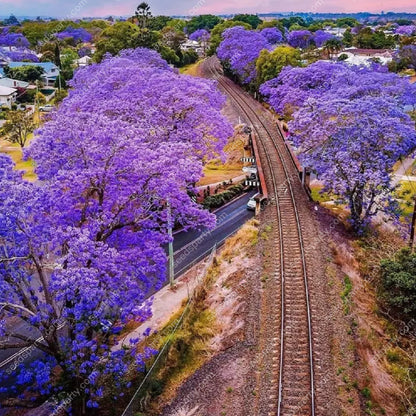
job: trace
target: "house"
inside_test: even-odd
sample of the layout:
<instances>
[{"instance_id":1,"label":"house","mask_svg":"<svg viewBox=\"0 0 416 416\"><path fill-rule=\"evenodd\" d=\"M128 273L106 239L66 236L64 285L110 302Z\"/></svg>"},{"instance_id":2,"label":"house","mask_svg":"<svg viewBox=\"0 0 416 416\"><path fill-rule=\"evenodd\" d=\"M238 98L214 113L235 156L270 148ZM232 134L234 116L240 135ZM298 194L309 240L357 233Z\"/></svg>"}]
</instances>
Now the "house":
<instances>
[{"instance_id":1,"label":"house","mask_svg":"<svg viewBox=\"0 0 416 416\"><path fill-rule=\"evenodd\" d=\"M11 62L7 64L11 68L16 68L24 66L35 66L40 67L45 71L41 78L42 82L47 86L54 86L56 80L60 74L60 70L54 63L50 62L34 63L36 62Z\"/></svg>"},{"instance_id":2,"label":"house","mask_svg":"<svg viewBox=\"0 0 416 416\"><path fill-rule=\"evenodd\" d=\"M343 36L346 31L346 28L341 28L337 27L333 28L333 27L328 26L324 28L324 31L333 35L340 38Z\"/></svg>"},{"instance_id":3,"label":"house","mask_svg":"<svg viewBox=\"0 0 416 416\"><path fill-rule=\"evenodd\" d=\"M0 76L0 86L12 88L19 88L26 89L29 87L29 83L24 81L16 80L9 78L6 77L2 78Z\"/></svg>"},{"instance_id":4,"label":"house","mask_svg":"<svg viewBox=\"0 0 416 416\"><path fill-rule=\"evenodd\" d=\"M364 65L369 66L373 61L377 61L384 65L385 65L393 60L393 51L386 49L366 49L346 48L337 56L346 55L349 57L344 61L351 65Z\"/></svg>"},{"instance_id":5,"label":"house","mask_svg":"<svg viewBox=\"0 0 416 416\"><path fill-rule=\"evenodd\" d=\"M203 53L203 49L198 41L187 40L186 42L181 45L181 49L185 51L193 50L199 54L197 55L202 55Z\"/></svg>"},{"instance_id":6,"label":"house","mask_svg":"<svg viewBox=\"0 0 416 416\"><path fill-rule=\"evenodd\" d=\"M78 67L83 67L87 66L92 62L92 58L88 56L84 56L84 57L77 59L75 62Z\"/></svg>"},{"instance_id":7,"label":"house","mask_svg":"<svg viewBox=\"0 0 416 416\"><path fill-rule=\"evenodd\" d=\"M9 108L11 108L12 104L15 102L17 95L17 89L1 86L0 87L0 106L5 106Z\"/></svg>"}]
</instances>

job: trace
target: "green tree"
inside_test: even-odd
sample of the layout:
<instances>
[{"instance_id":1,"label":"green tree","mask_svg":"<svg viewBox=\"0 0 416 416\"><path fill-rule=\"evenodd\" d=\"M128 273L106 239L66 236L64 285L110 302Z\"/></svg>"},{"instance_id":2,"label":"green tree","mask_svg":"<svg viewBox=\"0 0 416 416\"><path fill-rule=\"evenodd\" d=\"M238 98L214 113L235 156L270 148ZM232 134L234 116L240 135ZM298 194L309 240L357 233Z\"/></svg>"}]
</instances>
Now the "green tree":
<instances>
[{"instance_id":1,"label":"green tree","mask_svg":"<svg viewBox=\"0 0 416 416\"><path fill-rule=\"evenodd\" d=\"M50 51L47 51L43 53L41 58L40 59L41 62L54 62L55 58L55 54L54 53Z\"/></svg>"},{"instance_id":2,"label":"green tree","mask_svg":"<svg viewBox=\"0 0 416 416\"><path fill-rule=\"evenodd\" d=\"M181 45L186 42L186 37L184 33L182 31L176 30L176 28L169 26L168 26L161 30L162 40L163 43L170 48L177 54L181 49Z\"/></svg>"},{"instance_id":3,"label":"green tree","mask_svg":"<svg viewBox=\"0 0 416 416\"><path fill-rule=\"evenodd\" d=\"M7 118L1 132L4 135L6 140L12 143L19 144L22 149L23 149L28 140L30 135L35 130L35 124L33 119L33 115L27 111L9 111L7 114Z\"/></svg>"},{"instance_id":4,"label":"green tree","mask_svg":"<svg viewBox=\"0 0 416 416\"><path fill-rule=\"evenodd\" d=\"M267 20L263 21L257 28L259 30L265 29L266 28L270 28L277 27L283 34L284 32L284 27L282 21L275 19L271 19L273 20Z\"/></svg>"},{"instance_id":5,"label":"green tree","mask_svg":"<svg viewBox=\"0 0 416 416\"><path fill-rule=\"evenodd\" d=\"M292 16L292 17L280 19L281 22L284 27L288 29L295 24L299 24L298 25L303 27L304 28L308 26L305 20L301 17L296 16Z\"/></svg>"},{"instance_id":6,"label":"green tree","mask_svg":"<svg viewBox=\"0 0 416 416\"><path fill-rule=\"evenodd\" d=\"M395 41L393 36L386 36L384 32L380 30L373 32L370 27L364 27L360 31L355 38L353 43L360 48L365 48L378 49L391 48L395 46Z\"/></svg>"},{"instance_id":7,"label":"green tree","mask_svg":"<svg viewBox=\"0 0 416 416\"><path fill-rule=\"evenodd\" d=\"M138 35L139 29L137 26L129 22L118 22L103 31L99 40L96 45L96 52L94 56L94 59L99 62L107 52L108 53L115 55L123 49L134 47L134 43Z\"/></svg>"},{"instance_id":8,"label":"green tree","mask_svg":"<svg viewBox=\"0 0 416 416\"><path fill-rule=\"evenodd\" d=\"M55 42L54 53L54 62L57 67L62 68L61 57L59 42Z\"/></svg>"},{"instance_id":9,"label":"green tree","mask_svg":"<svg viewBox=\"0 0 416 416\"><path fill-rule=\"evenodd\" d=\"M61 62L62 64L61 66L63 70L66 70L73 69L74 63L75 60L78 59L78 55L76 51L73 49L69 48L65 48L62 52Z\"/></svg>"},{"instance_id":10,"label":"green tree","mask_svg":"<svg viewBox=\"0 0 416 416\"><path fill-rule=\"evenodd\" d=\"M209 15L201 15L192 17L190 21L186 24L187 30L188 28L188 33L192 33L199 29L205 29L210 30L220 23L223 20L217 16L207 14Z\"/></svg>"},{"instance_id":11,"label":"green tree","mask_svg":"<svg viewBox=\"0 0 416 416\"><path fill-rule=\"evenodd\" d=\"M63 99L67 97L68 93L67 91L62 89L62 90L56 92L54 99L55 104L58 104L63 101Z\"/></svg>"},{"instance_id":12,"label":"green tree","mask_svg":"<svg viewBox=\"0 0 416 416\"><path fill-rule=\"evenodd\" d=\"M177 30L184 31L187 26L187 22L185 20L181 19L174 19L169 22L169 26L173 27Z\"/></svg>"},{"instance_id":13,"label":"green tree","mask_svg":"<svg viewBox=\"0 0 416 416\"><path fill-rule=\"evenodd\" d=\"M44 72L43 68L35 65L29 65L13 68L8 67L10 66L4 66L4 72L7 77L15 79L32 83L38 80L40 80Z\"/></svg>"},{"instance_id":14,"label":"green tree","mask_svg":"<svg viewBox=\"0 0 416 416\"><path fill-rule=\"evenodd\" d=\"M389 49L394 48L396 42L393 36L386 36L384 32L380 30L374 32L373 37L372 47L376 49L385 49L385 48Z\"/></svg>"},{"instance_id":15,"label":"green tree","mask_svg":"<svg viewBox=\"0 0 416 416\"><path fill-rule=\"evenodd\" d=\"M327 55L330 59L336 54L340 52L342 49L342 43L339 39L335 38L332 38L325 42L323 46L323 50Z\"/></svg>"},{"instance_id":16,"label":"green tree","mask_svg":"<svg viewBox=\"0 0 416 416\"><path fill-rule=\"evenodd\" d=\"M388 307L393 308L401 315L405 315L411 318L416 318L416 254L412 253L410 249L406 248L398 252L395 258L382 261L381 266L381 297Z\"/></svg>"},{"instance_id":17,"label":"green tree","mask_svg":"<svg viewBox=\"0 0 416 416\"><path fill-rule=\"evenodd\" d=\"M171 26L172 18L168 16L154 16L156 17L151 17L148 23L148 28L151 30L160 31L167 26Z\"/></svg>"},{"instance_id":18,"label":"green tree","mask_svg":"<svg viewBox=\"0 0 416 416\"><path fill-rule=\"evenodd\" d=\"M343 38L343 44L347 47L351 47L353 43L354 37L351 31L351 29L347 29L344 33Z\"/></svg>"},{"instance_id":19,"label":"green tree","mask_svg":"<svg viewBox=\"0 0 416 416\"><path fill-rule=\"evenodd\" d=\"M35 103L38 105L42 105L46 104L46 98L41 92L37 92L35 96Z\"/></svg>"},{"instance_id":20,"label":"green tree","mask_svg":"<svg viewBox=\"0 0 416 416\"><path fill-rule=\"evenodd\" d=\"M336 24L339 27L343 28L347 27L352 28L358 25L359 23L356 19L348 17L344 18L341 18L337 19Z\"/></svg>"},{"instance_id":21,"label":"green tree","mask_svg":"<svg viewBox=\"0 0 416 416\"><path fill-rule=\"evenodd\" d=\"M267 81L277 77L281 71L286 66L301 66L301 56L299 50L288 46L280 46L270 53L268 50L262 50L256 63L257 77L257 87Z\"/></svg>"},{"instance_id":22,"label":"green tree","mask_svg":"<svg viewBox=\"0 0 416 416\"><path fill-rule=\"evenodd\" d=\"M238 14L234 16L232 20L235 21L244 22L250 24L250 26L254 29L255 29L263 22L257 15L251 14Z\"/></svg>"},{"instance_id":23,"label":"green tree","mask_svg":"<svg viewBox=\"0 0 416 416\"><path fill-rule=\"evenodd\" d=\"M143 29L147 28L150 18L151 20L152 15L149 4L145 2L141 2L138 6L135 12L135 15L138 20L139 27Z\"/></svg>"},{"instance_id":24,"label":"green tree","mask_svg":"<svg viewBox=\"0 0 416 416\"><path fill-rule=\"evenodd\" d=\"M252 29L251 25L245 22L229 20L217 24L212 30L211 33L210 44L210 48L208 51L208 55L214 55L218 47L222 40L222 34L226 29L237 26L241 26L248 30Z\"/></svg>"}]
</instances>

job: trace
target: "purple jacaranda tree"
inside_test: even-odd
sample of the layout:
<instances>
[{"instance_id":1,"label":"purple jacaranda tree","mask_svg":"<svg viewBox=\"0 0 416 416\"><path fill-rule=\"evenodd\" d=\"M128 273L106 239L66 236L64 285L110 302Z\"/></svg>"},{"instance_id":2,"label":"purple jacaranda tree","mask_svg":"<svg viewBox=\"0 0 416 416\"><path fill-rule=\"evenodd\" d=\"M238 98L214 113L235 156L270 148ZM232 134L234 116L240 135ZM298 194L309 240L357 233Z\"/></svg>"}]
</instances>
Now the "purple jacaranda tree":
<instances>
[{"instance_id":1,"label":"purple jacaranda tree","mask_svg":"<svg viewBox=\"0 0 416 416\"><path fill-rule=\"evenodd\" d=\"M326 42L333 39L336 39L336 37L330 33L327 32L323 30L317 30L313 35L313 39L315 43L315 45L319 48L325 45Z\"/></svg>"},{"instance_id":2,"label":"purple jacaranda tree","mask_svg":"<svg viewBox=\"0 0 416 416\"><path fill-rule=\"evenodd\" d=\"M34 159L39 180L35 183L24 182L6 156L0 156L0 335L6 338L0 349L31 346L41 335L45 341L34 345L45 355L28 366L20 365L9 373L18 380L13 387L29 386L44 398L53 396L61 403L72 399L73 414L84 414L83 407L97 407L103 393L103 383L122 393L127 383L124 377L129 369L141 370L153 351L136 352L136 342L122 348L117 347L117 335L126 323L133 320L141 322L150 315L150 303L146 300L151 290L160 288L165 279L166 256L163 247L169 240L167 204L176 223L184 228L213 225L214 218L192 200L193 184L200 179L204 159L220 154L232 130L220 112L225 101L213 82L177 74L156 52L145 49L122 51L119 57L105 57L104 62L76 71L70 94L40 130L29 148L28 155ZM9 322L11 318L25 323L31 330L30 335L20 336ZM74 391L80 392L75 398L70 393Z\"/></svg>"},{"instance_id":3,"label":"purple jacaranda tree","mask_svg":"<svg viewBox=\"0 0 416 416\"><path fill-rule=\"evenodd\" d=\"M93 37L92 36L86 29L82 28L74 28L70 26L65 29L65 30L55 34L56 38L60 40L70 39L70 38L74 39L75 43L86 43L91 42Z\"/></svg>"},{"instance_id":4,"label":"purple jacaranda tree","mask_svg":"<svg viewBox=\"0 0 416 416\"><path fill-rule=\"evenodd\" d=\"M189 36L189 39L195 41L199 42L208 41L210 38L210 32L205 29L198 29Z\"/></svg>"},{"instance_id":5,"label":"purple jacaranda tree","mask_svg":"<svg viewBox=\"0 0 416 416\"><path fill-rule=\"evenodd\" d=\"M271 46L263 36L258 32L247 30L240 26L236 26L225 30L222 35L223 39L217 50L217 54L219 58L223 63L232 73L238 77L240 82L244 84L249 84L255 80L256 76L256 61L260 53L264 49L271 49Z\"/></svg>"},{"instance_id":6,"label":"purple jacaranda tree","mask_svg":"<svg viewBox=\"0 0 416 416\"><path fill-rule=\"evenodd\" d=\"M292 120L289 124L290 138L298 149L302 161L305 166L314 170L325 185L324 191L331 193L349 207L352 227L357 232L361 232L373 216L382 211L392 215L397 207L392 197L393 187L391 177L394 164L401 158L412 152L416 146L415 124L404 111L404 105L416 103L416 87L407 80L391 73L360 67L349 67L341 63L318 62L306 68L285 68L277 78L262 85L261 91L276 111L291 116Z\"/></svg>"},{"instance_id":7,"label":"purple jacaranda tree","mask_svg":"<svg viewBox=\"0 0 416 416\"><path fill-rule=\"evenodd\" d=\"M416 86L410 85L408 80L388 71L384 66L374 65L370 68L359 66L349 66L346 64L320 61L305 68L284 68L277 78L263 84L260 89L261 94L266 97L268 101L278 113L289 115L305 104L307 99L312 98L319 100L321 96L331 91L344 98L359 98L368 95L378 96L385 95L395 100L399 106L413 105L416 98Z\"/></svg>"},{"instance_id":8,"label":"purple jacaranda tree","mask_svg":"<svg viewBox=\"0 0 416 416\"><path fill-rule=\"evenodd\" d=\"M272 28L264 28L264 29L260 31L261 35L266 39L269 44L274 45L283 42L283 37L282 33L279 29L275 27L270 27Z\"/></svg>"},{"instance_id":9,"label":"purple jacaranda tree","mask_svg":"<svg viewBox=\"0 0 416 416\"><path fill-rule=\"evenodd\" d=\"M310 31L306 30L295 30L288 33L287 38L289 45L295 48L306 49L311 46L314 45L314 36Z\"/></svg>"},{"instance_id":10,"label":"purple jacaranda tree","mask_svg":"<svg viewBox=\"0 0 416 416\"><path fill-rule=\"evenodd\" d=\"M81 47L78 51L78 56L81 58L87 56L91 56L92 54L92 52L90 48L83 46L85 47Z\"/></svg>"},{"instance_id":11,"label":"purple jacaranda tree","mask_svg":"<svg viewBox=\"0 0 416 416\"><path fill-rule=\"evenodd\" d=\"M20 51L8 51L3 54L12 61L22 62L25 61L35 62L39 62L39 58L34 53L26 51L27 50L24 50Z\"/></svg>"},{"instance_id":12,"label":"purple jacaranda tree","mask_svg":"<svg viewBox=\"0 0 416 416\"><path fill-rule=\"evenodd\" d=\"M205 29L198 29L189 36L189 39L195 41L199 42L202 46L204 55L206 55L206 52L210 38L211 37L210 32Z\"/></svg>"},{"instance_id":13,"label":"purple jacaranda tree","mask_svg":"<svg viewBox=\"0 0 416 416\"><path fill-rule=\"evenodd\" d=\"M406 36L411 36L416 35L416 25L408 25L404 26L398 26L395 31L396 34Z\"/></svg>"},{"instance_id":14,"label":"purple jacaranda tree","mask_svg":"<svg viewBox=\"0 0 416 416\"><path fill-rule=\"evenodd\" d=\"M19 33L10 32L9 28L3 28L1 32L0 33L0 46L7 46L11 49L12 47L23 48L29 48L30 45L29 42L23 34Z\"/></svg>"},{"instance_id":15,"label":"purple jacaranda tree","mask_svg":"<svg viewBox=\"0 0 416 416\"><path fill-rule=\"evenodd\" d=\"M400 69L412 69L416 70L416 45L404 45L396 52L394 56L394 60L400 67Z\"/></svg>"}]
</instances>

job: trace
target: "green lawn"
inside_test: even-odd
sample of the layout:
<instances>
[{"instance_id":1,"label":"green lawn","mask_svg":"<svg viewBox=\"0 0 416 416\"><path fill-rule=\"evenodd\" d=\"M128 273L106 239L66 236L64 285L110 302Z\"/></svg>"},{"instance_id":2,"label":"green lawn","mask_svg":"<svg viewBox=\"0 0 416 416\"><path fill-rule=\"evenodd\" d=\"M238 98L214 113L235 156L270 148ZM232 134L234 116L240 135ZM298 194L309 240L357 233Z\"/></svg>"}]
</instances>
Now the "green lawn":
<instances>
[{"instance_id":1,"label":"green lawn","mask_svg":"<svg viewBox=\"0 0 416 416\"><path fill-rule=\"evenodd\" d=\"M26 180L31 181L36 181L36 176L34 172L34 164L32 160L23 161L22 158L23 155L20 146L17 144L13 144L5 140L0 138L0 152L7 154L12 158L16 165L16 170L21 170L25 172L23 176ZM27 145L33 138L33 133L29 138Z\"/></svg>"},{"instance_id":2,"label":"green lawn","mask_svg":"<svg viewBox=\"0 0 416 416\"><path fill-rule=\"evenodd\" d=\"M416 196L416 182L406 181L401 181L398 189L396 190L395 195L399 203L402 214L405 217L411 216L413 212L414 200L414 196Z\"/></svg>"}]
</instances>

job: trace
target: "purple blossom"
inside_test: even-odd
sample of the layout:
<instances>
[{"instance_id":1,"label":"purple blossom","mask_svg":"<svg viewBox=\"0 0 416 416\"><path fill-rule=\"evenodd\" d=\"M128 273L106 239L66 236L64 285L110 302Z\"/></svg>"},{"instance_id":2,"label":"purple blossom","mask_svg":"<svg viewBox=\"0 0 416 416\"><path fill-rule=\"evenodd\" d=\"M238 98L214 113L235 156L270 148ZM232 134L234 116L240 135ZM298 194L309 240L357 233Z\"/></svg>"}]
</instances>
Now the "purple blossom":
<instances>
[{"instance_id":1,"label":"purple blossom","mask_svg":"<svg viewBox=\"0 0 416 416\"><path fill-rule=\"evenodd\" d=\"M405 45L400 48L400 50L395 53L394 57L394 61L401 65L405 68L414 69L416 69L416 45Z\"/></svg>"},{"instance_id":2,"label":"purple blossom","mask_svg":"<svg viewBox=\"0 0 416 416\"><path fill-rule=\"evenodd\" d=\"M1 256L16 259L0 263L0 302L12 302L25 308L2 309L0 318L19 320L33 325L33 339L43 336L45 340L45 358L17 369L19 383L26 385L36 382L37 391L47 396L57 392L71 392L71 383L59 384L51 372L57 366L61 366L64 373L62 379L72 381L80 376L90 377L90 385L82 393L86 402L94 408L102 392L98 381L105 377L115 390L123 391L126 383L124 377L134 364L139 371L154 351L137 352L134 345L114 350L109 336L130 321L144 322L151 314L151 303L147 299L151 290L159 288L165 279L166 255L163 247L168 240L168 217L166 206L169 201L174 222L185 227L212 226L215 219L192 200L193 185L201 177L204 159L220 155L233 129L221 114L225 99L217 89L215 82L176 74L156 52L145 49L125 50L117 57L106 57L102 62L77 71L68 97L36 134L27 154L35 160L39 181L32 183L24 181L8 156L0 155L0 222ZM41 291L43 296L33 296ZM64 324L65 331L58 330Z\"/></svg>"},{"instance_id":3,"label":"purple blossom","mask_svg":"<svg viewBox=\"0 0 416 416\"><path fill-rule=\"evenodd\" d=\"M283 41L283 36L280 30L274 27L270 28L266 28L262 30L261 30L260 34L266 39L268 43L272 45L280 43Z\"/></svg>"},{"instance_id":4,"label":"purple blossom","mask_svg":"<svg viewBox=\"0 0 416 416\"><path fill-rule=\"evenodd\" d=\"M90 48L83 46L85 47L81 47L78 51L78 56L81 58L87 56L91 56L92 53Z\"/></svg>"},{"instance_id":5,"label":"purple blossom","mask_svg":"<svg viewBox=\"0 0 416 416\"><path fill-rule=\"evenodd\" d=\"M291 139L299 151L304 165L314 170L325 185L325 191L332 193L349 207L351 215L351 223L356 231L360 231L377 212L381 211L393 215L398 206L391 196L392 189L391 172L398 159L411 153L416 147L415 124L404 111L405 105L416 105L416 85L412 85L408 80L395 74L363 67L350 67L340 63L317 62L305 68L285 68L277 78L263 84L260 90L277 112L293 116L289 125Z\"/></svg>"},{"instance_id":6,"label":"purple blossom","mask_svg":"<svg viewBox=\"0 0 416 416\"><path fill-rule=\"evenodd\" d=\"M267 41L260 32L250 31L240 26L236 26L228 29L223 32L223 40L217 50L217 55L224 64L228 65L232 72L239 77L242 83L248 84L256 79L256 69L255 64L258 57L263 49L271 49L271 45Z\"/></svg>"},{"instance_id":7,"label":"purple blossom","mask_svg":"<svg viewBox=\"0 0 416 416\"><path fill-rule=\"evenodd\" d=\"M189 37L190 40L200 42L207 42L210 38L210 32L205 29L199 29L192 33Z\"/></svg>"},{"instance_id":8,"label":"purple blossom","mask_svg":"<svg viewBox=\"0 0 416 416\"><path fill-rule=\"evenodd\" d=\"M414 25L409 25L405 26L400 26L396 28L395 33L399 35L408 36L412 36L416 34L416 26Z\"/></svg>"},{"instance_id":9,"label":"purple blossom","mask_svg":"<svg viewBox=\"0 0 416 416\"><path fill-rule=\"evenodd\" d=\"M319 30L315 32L313 38L315 43L318 48L322 47L327 41L332 39L336 39L337 38L333 35L329 33L322 30Z\"/></svg>"},{"instance_id":10,"label":"purple blossom","mask_svg":"<svg viewBox=\"0 0 416 416\"><path fill-rule=\"evenodd\" d=\"M22 62L24 61L39 62L39 59L34 53L25 51L7 51L3 53L12 61Z\"/></svg>"},{"instance_id":11,"label":"purple blossom","mask_svg":"<svg viewBox=\"0 0 416 416\"><path fill-rule=\"evenodd\" d=\"M296 30L288 33L287 38L289 45L295 48L305 49L312 45L314 41L314 37L312 33L310 31L306 30Z\"/></svg>"},{"instance_id":12,"label":"purple blossom","mask_svg":"<svg viewBox=\"0 0 416 416\"><path fill-rule=\"evenodd\" d=\"M20 33L14 33L9 31L9 28L3 28L2 32L0 32L0 46L16 47L23 48L28 48L30 45L28 41L24 35Z\"/></svg>"},{"instance_id":13,"label":"purple blossom","mask_svg":"<svg viewBox=\"0 0 416 416\"><path fill-rule=\"evenodd\" d=\"M73 38L76 43L87 43L92 41L92 36L88 31L83 28L74 28L70 26L63 31L56 34L55 35L58 39L62 40L70 38Z\"/></svg>"}]
</instances>

